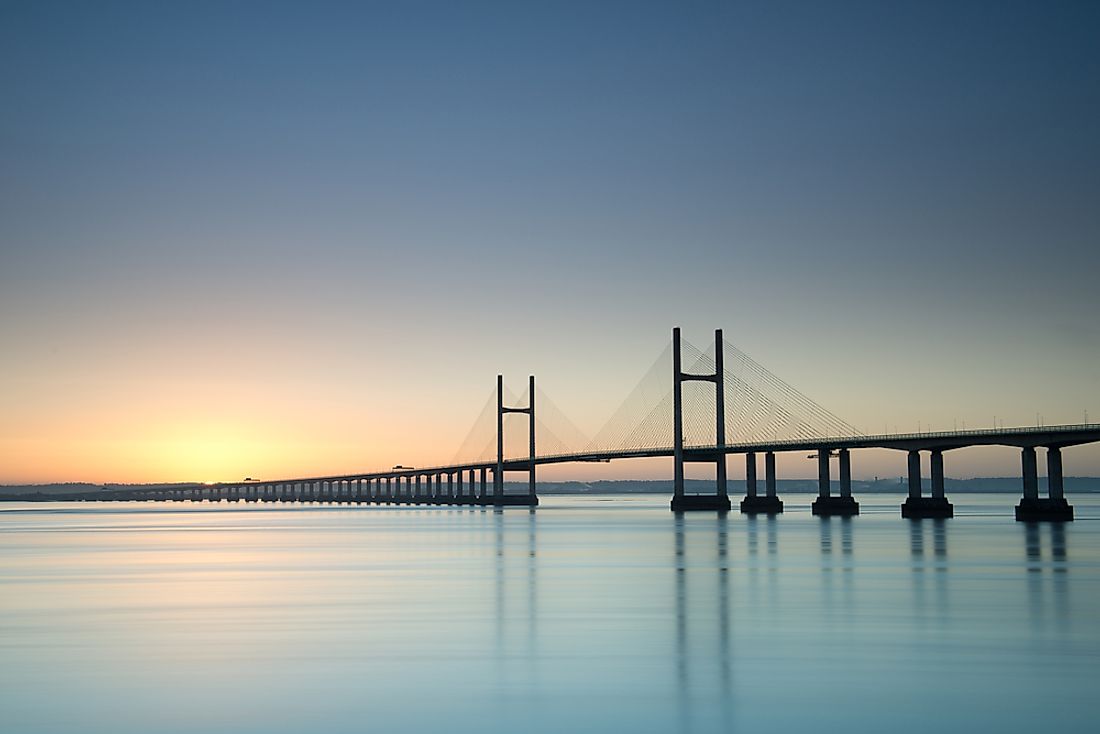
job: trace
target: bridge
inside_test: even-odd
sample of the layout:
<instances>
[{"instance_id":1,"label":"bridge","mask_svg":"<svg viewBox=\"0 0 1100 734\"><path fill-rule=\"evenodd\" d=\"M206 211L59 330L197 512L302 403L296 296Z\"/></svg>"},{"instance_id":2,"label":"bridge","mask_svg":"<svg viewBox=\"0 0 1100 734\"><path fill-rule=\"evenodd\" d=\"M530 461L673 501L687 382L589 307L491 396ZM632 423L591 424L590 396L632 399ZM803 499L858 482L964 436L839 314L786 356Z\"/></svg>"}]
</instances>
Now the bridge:
<instances>
[{"instance_id":1,"label":"bridge","mask_svg":"<svg viewBox=\"0 0 1100 734\"><path fill-rule=\"evenodd\" d=\"M1015 510L1016 520L1073 520L1073 509L1063 494L1062 448L1100 441L1100 424L1065 425L865 435L770 372L724 339L717 329L713 344L702 352L673 329L672 340L604 426L591 438L583 435L529 377L527 391L518 398L505 388L502 375L454 460L446 465L416 468L397 465L385 470L351 474L209 484L149 490L110 490L96 493L88 499L111 500L247 501L425 505L538 506L536 470L539 465L662 457L673 458L673 511L731 511L726 470L730 455L740 455L746 466L745 493L738 506L743 513L781 513L784 505L776 492L776 453L812 451L817 461L819 494L812 505L813 515L857 515L860 507L851 490L851 453L859 449L889 449L907 452L908 495L900 510L903 518L952 517L954 510L944 490L944 453L979 445L1010 446L1021 451L1022 497ZM714 465L714 491L685 493L685 465L695 463ZM527 474L526 492L506 492L505 476L510 471ZM1047 468L1047 497L1039 496L1038 452L1044 450ZM923 494L921 469L923 453L930 455L931 495ZM759 456L763 456L763 488L758 482ZM837 465L837 493L833 494L833 460Z\"/></svg>"}]
</instances>

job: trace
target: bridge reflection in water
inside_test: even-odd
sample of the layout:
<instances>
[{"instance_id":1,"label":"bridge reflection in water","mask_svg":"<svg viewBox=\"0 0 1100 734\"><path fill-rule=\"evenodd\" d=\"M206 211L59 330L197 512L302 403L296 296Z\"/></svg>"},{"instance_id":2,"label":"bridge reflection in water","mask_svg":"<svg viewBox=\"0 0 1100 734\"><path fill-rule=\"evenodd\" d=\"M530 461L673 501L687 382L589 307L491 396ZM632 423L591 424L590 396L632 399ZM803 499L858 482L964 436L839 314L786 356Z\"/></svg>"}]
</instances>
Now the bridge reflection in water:
<instances>
[{"instance_id":1,"label":"bridge reflection in water","mask_svg":"<svg viewBox=\"0 0 1100 734\"><path fill-rule=\"evenodd\" d=\"M956 658L965 669L973 666L968 653L988 663L1001 655L983 639L959 636L962 631L997 622L974 619L985 610L972 602L988 592L990 609L1005 608L1025 616L1040 635L1056 635L1070 624L1066 526L1021 524L1018 551L1029 561L1027 571L1009 556L988 557L973 532L987 539L999 531L981 519L977 528L955 526L960 557L952 558L952 524L945 519L889 525L881 514L862 522L851 517L792 518L793 525L773 516L752 516L736 522L729 516L673 515L666 568L656 555L639 558L647 574L668 574L670 603L663 613L653 597L612 599L614 584L593 591L593 609L569 608L560 600L576 593L563 566L564 537L543 541L540 529L559 534L551 513L533 510L520 517L500 510L494 515L496 542L495 593L497 685L536 689L560 686L561 660L575 658L575 674L584 680L586 655L604 655L617 647L622 630L601 627L607 620L594 621L621 604L623 627L636 631L641 623L652 640L635 662L641 671L621 671L621 686L628 689L644 676L650 685L664 637L669 640L669 692L677 731L734 731L747 713L783 705L794 690L810 699L787 712L775 711L776 722L797 717L796 711L864 698L860 690L836 691L833 686L851 677L861 681L876 669L891 670L908 654L916 662L901 677L914 680ZM868 707L920 706L919 699L897 701L899 682L881 680L880 702L865 702ZM602 677L590 695L600 698L616 696L616 682ZM568 639L570 626L588 639L588 648ZM625 550L611 542L605 550L614 559Z\"/></svg>"}]
</instances>

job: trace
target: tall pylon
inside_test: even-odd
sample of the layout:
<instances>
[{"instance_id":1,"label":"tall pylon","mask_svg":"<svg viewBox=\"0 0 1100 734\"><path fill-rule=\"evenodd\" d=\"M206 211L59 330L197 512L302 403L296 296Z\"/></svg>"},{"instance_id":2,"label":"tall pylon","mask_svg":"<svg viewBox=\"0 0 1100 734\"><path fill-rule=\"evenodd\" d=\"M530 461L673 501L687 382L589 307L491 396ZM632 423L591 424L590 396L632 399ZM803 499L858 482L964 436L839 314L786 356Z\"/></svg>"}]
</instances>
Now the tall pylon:
<instances>
[{"instance_id":1,"label":"tall pylon","mask_svg":"<svg viewBox=\"0 0 1100 734\"><path fill-rule=\"evenodd\" d=\"M673 418L674 458L674 496L671 502L671 509L676 512L691 510L705 510L730 511L731 505L727 492L725 426L724 364L723 359L724 343L721 329L715 330L715 372L711 374L696 374L683 372L682 365L680 328L675 326L672 333L673 346ZM693 450L686 453L684 448L682 384L686 381L700 381L714 383L716 392L715 446L713 450ZM709 462L715 462L716 490L714 494L686 495L684 489L684 462Z\"/></svg>"},{"instance_id":2,"label":"tall pylon","mask_svg":"<svg viewBox=\"0 0 1100 734\"><path fill-rule=\"evenodd\" d=\"M529 375L529 402L527 407L508 407L503 404L503 375L497 375L497 457L494 481L493 504L499 506L509 505L538 506L538 499L536 493L536 462L535 379L533 375ZM504 491L504 416L508 413L526 413L529 417L528 490L527 495L506 495Z\"/></svg>"}]
</instances>

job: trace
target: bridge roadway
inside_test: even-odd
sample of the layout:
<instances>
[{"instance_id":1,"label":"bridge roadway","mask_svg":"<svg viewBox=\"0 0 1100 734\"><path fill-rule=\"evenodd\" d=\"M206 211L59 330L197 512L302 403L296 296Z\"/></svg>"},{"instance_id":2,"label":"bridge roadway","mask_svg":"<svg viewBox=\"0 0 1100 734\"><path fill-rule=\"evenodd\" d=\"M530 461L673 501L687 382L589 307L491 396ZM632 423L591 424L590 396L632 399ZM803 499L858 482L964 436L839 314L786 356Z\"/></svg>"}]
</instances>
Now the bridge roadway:
<instances>
[{"instance_id":1,"label":"bridge roadway","mask_svg":"<svg viewBox=\"0 0 1100 734\"><path fill-rule=\"evenodd\" d=\"M882 448L908 452L908 497L902 508L903 517L951 517L954 511L944 494L943 452L984 444L1021 448L1023 497L1016 509L1017 520L1070 520L1073 512L1064 497L1061 454L1062 448L1100 441L1100 424L1070 425L796 439L729 444L724 446L684 446L684 461L712 462L723 455L740 454L746 457L746 494L740 505L741 512L782 513L782 503L775 494L775 453L809 451L817 452L819 493L812 510L817 515L858 515L858 506L851 494L850 452L857 449ZM103 491L86 498L101 500L141 500L342 502L388 504L446 505L538 505L535 493L511 494L494 492L497 471L533 472L533 465L609 461L619 459L674 456L674 447L586 451L584 452L510 459L418 468L398 466L386 471L156 489ZM719 481L714 495L691 495L686 509L730 509L726 487ZM1048 497L1039 498L1036 448L1046 448ZM920 451L931 453L931 496L922 496ZM757 493L757 454L765 454L765 493ZM839 459L839 495L832 495L831 458Z\"/></svg>"}]
</instances>

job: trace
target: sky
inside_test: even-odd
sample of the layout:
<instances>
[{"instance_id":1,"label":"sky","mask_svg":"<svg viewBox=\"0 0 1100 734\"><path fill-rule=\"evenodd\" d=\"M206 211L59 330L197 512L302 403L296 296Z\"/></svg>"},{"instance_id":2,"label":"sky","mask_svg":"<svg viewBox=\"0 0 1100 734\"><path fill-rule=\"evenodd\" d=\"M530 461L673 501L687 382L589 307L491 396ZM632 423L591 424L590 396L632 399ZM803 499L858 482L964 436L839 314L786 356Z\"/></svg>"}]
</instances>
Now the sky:
<instances>
[{"instance_id":1,"label":"sky","mask_svg":"<svg viewBox=\"0 0 1100 734\"><path fill-rule=\"evenodd\" d=\"M864 432L1100 421L1100 44L1100 4L1093 2L301 2L0 2L0 482L232 480L346 472L449 461L502 373L518 393L530 373L579 428L594 433L667 344L672 325L703 346L715 328L769 369ZM1016 450L954 451L946 464L949 476L1015 475ZM547 468L546 478L665 477L667 461ZM871 452L852 461L855 476L903 474L903 453ZM1065 473L1100 475L1100 446L1067 449ZM780 468L790 476L813 476L813 462L789 456Z\"/></svg>"}]
</instances>

